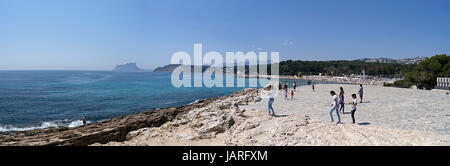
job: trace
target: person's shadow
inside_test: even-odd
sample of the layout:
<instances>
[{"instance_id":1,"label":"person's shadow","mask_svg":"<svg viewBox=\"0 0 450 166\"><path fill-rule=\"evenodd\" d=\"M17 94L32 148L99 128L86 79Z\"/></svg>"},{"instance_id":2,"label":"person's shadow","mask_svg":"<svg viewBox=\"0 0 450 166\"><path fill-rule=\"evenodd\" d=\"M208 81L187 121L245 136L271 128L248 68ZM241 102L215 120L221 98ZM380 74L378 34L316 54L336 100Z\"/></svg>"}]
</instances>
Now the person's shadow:
<instances>
[{"instance_id":1,"label":"person's shadow","mask_svg":"<svg viewBox=\"0 0 450 166\"><path fill-rule=\"evenodd\" d=\"M274 115L274 117L287 117L289 115Z\"/></svg>"},{"instance_id":2,"label":"person's shadow","mask_svg":"<svg viewBox=\"0 0 450 166\"><path fill-rule=\"evenodd\" d=\"M370 125L372 123L366 122L361 122L363 123L358 123L358 125L365 125L363 126L367 125Z\"/></svg>"}]
</instances>

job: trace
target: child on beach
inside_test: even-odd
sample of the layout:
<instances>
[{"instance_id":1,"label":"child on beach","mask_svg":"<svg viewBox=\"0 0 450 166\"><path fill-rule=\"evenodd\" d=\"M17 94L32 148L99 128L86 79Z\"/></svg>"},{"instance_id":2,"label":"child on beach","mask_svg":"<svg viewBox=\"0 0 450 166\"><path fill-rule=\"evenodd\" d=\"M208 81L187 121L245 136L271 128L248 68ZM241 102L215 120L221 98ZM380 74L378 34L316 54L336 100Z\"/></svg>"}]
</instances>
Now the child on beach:
<instances>
[{"instance_id":1,"label":"child on beach","mask_svg":"<svg viewBox=\"0 0 450 166\"><path fill-rule=\"evenodd\" d=\"M354 113L356 112L357 99L356 94L352 94L353 101L348 104L351 104L352 106L351 111L351 115L353 122L354 125L355 123Z\"/></svg>"},{"instance_id":2,"label":"child on beach","mask_svg":"<svg viewBox=\"0 0 450 166\"><path fill-rule=\"evenodd\" d=\"M291 90L291 99L293 99L294 95L294 90Z\"/></svg>"},{"instance_id":3,"label":"child on beach","mask_svg":"<svg viewBox=\"0 0 450 166\"><path fill-rule=\"evenodd\" d=\"M313 92L315 92L315 86L313 82L312 87Z\"/></svg>"},{"instance_id":4,"label":"child on beach","mask_svg":"<svg viewBox=\"0 0 450 166\"><path fill-rule=\"evenodd\" d=\"M339 108L338 101L338 97L334 91L330 91L330 95L332 96L332 105L331 103L332 109L331 107L330 112L331 122L334 122L333 115L332 116L333 111L337 111L336 112L338 118L338 120L337 124L342 124L340 117L339 111L338 108L339 110L338 106Z\"/></svg>"}]
</instances>

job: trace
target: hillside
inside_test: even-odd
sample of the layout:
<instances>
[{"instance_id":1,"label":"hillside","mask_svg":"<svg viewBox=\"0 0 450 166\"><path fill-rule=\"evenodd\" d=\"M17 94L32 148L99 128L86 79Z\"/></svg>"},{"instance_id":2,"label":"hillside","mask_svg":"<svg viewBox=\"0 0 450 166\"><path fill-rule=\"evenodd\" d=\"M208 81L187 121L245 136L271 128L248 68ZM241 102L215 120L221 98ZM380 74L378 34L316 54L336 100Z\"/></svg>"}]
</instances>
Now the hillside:
<instances>
[{"instance_id":1,"label":"hillside","mask_svg":"<svg viewBox=\"0 0 450 166\"><path fill-rule=\"evenodd\" d=\"M417 57L413 58L405 58L399 59L381 58L366 58L358 59L358 61L369 62L382 63L386 63L403 64L417 64L425 60L428 57Z\"/></svg>"}]
</instances>

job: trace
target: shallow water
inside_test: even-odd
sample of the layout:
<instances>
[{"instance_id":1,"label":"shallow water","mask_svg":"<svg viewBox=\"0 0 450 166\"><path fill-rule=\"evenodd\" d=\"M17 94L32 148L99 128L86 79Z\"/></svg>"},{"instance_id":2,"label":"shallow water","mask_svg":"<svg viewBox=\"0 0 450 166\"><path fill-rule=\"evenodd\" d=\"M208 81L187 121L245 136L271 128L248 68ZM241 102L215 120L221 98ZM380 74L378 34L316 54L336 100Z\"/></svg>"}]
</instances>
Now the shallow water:
<instances>
[{"instance_id":1,"label":"shallow water","mask_svg":"<svg viewBox=\"0 0 450 166\"><path fill-rule=\"evenodd\" d=\"M176 88L171 84L170 77L170 73L145 72L133 73L129 73L102 71L0 71L0 131L18 131L50 127L63 126L75 127L81 125L80 119L85 115L89 121L93 122L111 118L116 116L160 108L175 106L185 105L201 99L226 95L239 90L243 89L243 87L227 88ZM248 79L236 79L236 81L248 81Z\"/></svg>"}]
</instances>

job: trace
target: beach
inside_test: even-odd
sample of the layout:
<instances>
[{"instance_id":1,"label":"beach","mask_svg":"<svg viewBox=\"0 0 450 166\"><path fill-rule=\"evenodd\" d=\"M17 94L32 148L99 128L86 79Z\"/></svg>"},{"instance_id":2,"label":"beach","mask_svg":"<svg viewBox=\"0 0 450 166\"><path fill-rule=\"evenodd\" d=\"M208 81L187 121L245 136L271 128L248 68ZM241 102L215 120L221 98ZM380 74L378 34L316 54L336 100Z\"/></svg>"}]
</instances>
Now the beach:
<instances>
[{"instance_id":1,"label":"beach","mask_svg":"<svg viewBox=\"0 0 450 166\"><path fill-rule=\"evenodd\" d=\"M173 121L156 128L145 128L130 133L125 142L111 142L105 145L113 146L197 145L242 146L301 146L305 145L322 146L358 146L373 145L378 146L421 145L450 145L449 131L450 125L449 116L450 112L448 100L450 96L430 91L421 91L413 89L402 89L373 86L365 87L366 101L359 105L356 115L357 124L351 124L350 114L341 115L344 125L338 125L330 122L328 111L330 106L331 97L328 92L332 89L337 90L340 86L347 90L347 96L357 91L359 86L353 85L344 85L332 84L328 85L317 85L314 93L308 85L297 88L297 94L293 100L285 100L281 94L275 99L274 108L278 116L274 117L267 116L267 99L262 99L261 101L253 100L257 94L253 91L246 92L244 96L234 97L219 101L209 107L193 110ZM223 105L231 105L231 107L220 108ZM98 146L103 144L93 144Z\"/></svg>"},{"instance_id":2,"label":"beach","mask_svg":"<svg viewBox=\"0 0 450 166\"><path fill-rule=\"evenodd\" d=\"M169 108L144 112L126 116L114 118L110 120L70 129L45 129L32 131L11 133L0 135L0 145L77 145L108 146L206 146L322 146L360 146L373 145L377 146L424 145L450 145L450 109L449 96L442 92L436 91L425 91L413 89L404 89L375 86L365 86L365 95L364 102L359 104L355 115L357 124L352 124L350 114L340 115L344 124L331 123L329 117L329 109L331 102L330 90L338 91L339 87L344 87L347 103L352 93L356 93L360 86L344 84L318 84L314 93L310 86L298 86L293 100L286 100L283 95L277 95L273 106L277 115L276 117L268 116L267 107L266 90L245 89L226 96L199 101L187 106ZM346 105L346 112L350 112L350 105Z\"/></svg>"},{"instance_id":3,"label":"beach","mask_svg":"<svg viewBox=\"0 0 450 166\"><path fill-rule=\"evenodd\" d=\"M315 75L304 75L300 77L297 76L285 75L239 75L240 77L257 78L277 79L284 80L304 80L313 81L318 83L322 83L326 82L331 83L352 84L374 85L381 86L382 86L387 83L393 83L398 80L400 80L400 78L387 78L381 77L367 76L365 79L364 76L359 75L343 76L337 76Z\"/></svg>"},{"instance_id":4,"label":"beach","mask_svg":"<svg viewBox=\"0 0 450 166\"><path fill-rule=\"evenodd\" d=\"M378 86L364 86L364 102L357 105L357 111L355 115L357 123L370 123L370 125L380 126L389 128L424 131L430 131L439 134L450 135L450 96L442 92L437 92L425 90L393 88ZM297 88L294 100L285 100L283 95L278 96L273 106L278 113L283 114L296 114L301 113L310 116L313 121L329 122L330 118L328 112L330 108L331 98L329 92L332 90L339 94L339 87L343 87L345 94L345 103L351 102L351 94L357 94L359 103L359 95L358 96L359 85L327 84L315 85L315 92L313 92L310 86L304 86ZM351 119L350 115L351 105L346 104L345 107L346 114L341 116L345 124L351 123ZM267 109L265 104L253 104L241 108L244 109L250 109L263 110ZM267 103L264 99L261 103ZM333 114L335 119L337 115Z\"/></svg>"}]
</instances>

